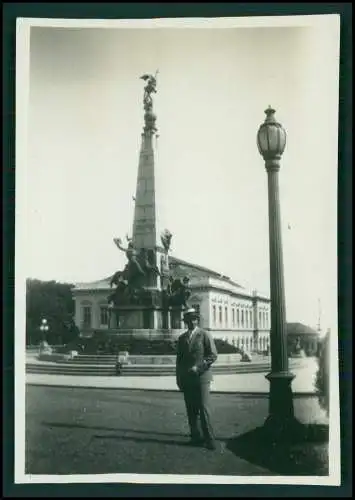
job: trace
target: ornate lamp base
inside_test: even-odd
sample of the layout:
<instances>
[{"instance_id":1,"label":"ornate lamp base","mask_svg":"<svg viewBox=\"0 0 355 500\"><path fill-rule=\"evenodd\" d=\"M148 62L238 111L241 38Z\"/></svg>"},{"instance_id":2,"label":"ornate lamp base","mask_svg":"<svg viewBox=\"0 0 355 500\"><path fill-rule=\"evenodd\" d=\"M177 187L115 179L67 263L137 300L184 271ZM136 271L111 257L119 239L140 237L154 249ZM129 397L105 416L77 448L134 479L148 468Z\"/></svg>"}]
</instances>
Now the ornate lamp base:
<instances>
[{"instance_id":1,"label":"ornate lamp base","mask_svg":"<svg viewBox=\"0 0 355 500\"><path fill-rule=\"evenodd\" d=\"M269 415L262 428L265 433L265 438L273 442L287 442L291 440L302 440L305 432L305 427L295 418L294 414L293 397L291 383L295 376L291 373L287 371L281 372L272 372L265 376L270 381L269 406Z\"/></svg>"}]
</instances>

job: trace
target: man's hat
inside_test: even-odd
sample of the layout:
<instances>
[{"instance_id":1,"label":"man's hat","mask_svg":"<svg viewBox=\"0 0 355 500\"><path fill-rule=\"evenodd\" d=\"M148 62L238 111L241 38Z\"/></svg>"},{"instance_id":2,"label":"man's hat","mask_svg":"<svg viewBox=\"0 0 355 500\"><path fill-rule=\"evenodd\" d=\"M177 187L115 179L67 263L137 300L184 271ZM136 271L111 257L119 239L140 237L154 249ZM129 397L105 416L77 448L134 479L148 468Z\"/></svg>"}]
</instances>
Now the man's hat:
<instances>
[{"instance_id":1,"label":"man's hat","mask_svg":"<svg viewBox=\"0 0 355 500\"><path fill-rule=\"evenodd\" d=\"M184 319L189 318L193 319L197 319L198 318L198 314L196 310L194 308L190 308L186 310L185 310L183 314Z\"/></svg>"}]
</instances>

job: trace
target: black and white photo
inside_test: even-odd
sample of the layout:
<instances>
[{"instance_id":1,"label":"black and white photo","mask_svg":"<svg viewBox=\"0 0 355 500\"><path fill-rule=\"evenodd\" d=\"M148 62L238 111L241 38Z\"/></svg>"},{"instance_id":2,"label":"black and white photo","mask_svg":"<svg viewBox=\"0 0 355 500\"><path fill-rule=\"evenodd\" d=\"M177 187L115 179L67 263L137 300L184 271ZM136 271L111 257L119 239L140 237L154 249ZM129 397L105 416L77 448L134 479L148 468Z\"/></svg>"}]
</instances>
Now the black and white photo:
<instances>
[{"instance_id":1,"label":"black and white photo","mask_svg":"<svg viewBox=\"0 0 355 500\"><path fill-rule=\"evenodd\" d=\"M16 168L15 401L16 481L20 483L123 482L241 484L339 485L340 477L338 343L337 200L339 67L339 16L308 16L201 19L109 20L18 19L16 74Z\"/></svg>"}]
</instances>

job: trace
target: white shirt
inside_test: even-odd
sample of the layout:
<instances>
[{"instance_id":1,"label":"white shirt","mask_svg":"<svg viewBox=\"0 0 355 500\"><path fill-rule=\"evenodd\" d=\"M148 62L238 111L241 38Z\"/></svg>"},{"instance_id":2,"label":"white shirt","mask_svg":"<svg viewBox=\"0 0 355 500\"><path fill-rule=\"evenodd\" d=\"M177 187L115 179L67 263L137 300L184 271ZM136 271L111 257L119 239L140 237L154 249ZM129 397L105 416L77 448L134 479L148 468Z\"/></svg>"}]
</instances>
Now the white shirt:
<instances>
[{"instance_id":1,"label":"white shirt","mask_svg":"<svg viewBox=\"0 0 355 500\"><path fill-rule=\"evenodd\" d=\"M188 343L190 344L195 333L197 329L197 327L196 327L192 330L188 330Z\"/></svg>"}]
</instances>

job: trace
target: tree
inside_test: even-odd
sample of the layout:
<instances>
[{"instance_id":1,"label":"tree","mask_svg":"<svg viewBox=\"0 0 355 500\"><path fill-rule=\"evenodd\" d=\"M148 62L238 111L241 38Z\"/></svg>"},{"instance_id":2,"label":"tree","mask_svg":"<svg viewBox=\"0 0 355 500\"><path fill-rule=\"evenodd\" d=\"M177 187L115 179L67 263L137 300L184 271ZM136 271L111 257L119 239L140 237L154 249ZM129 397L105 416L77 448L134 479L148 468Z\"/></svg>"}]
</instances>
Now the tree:
<instances>
[{"instance_id":1,"label":"tree","mask_svg":"<svg viewBox=\"0 0 355 500\"><path fill-rule=\"evenodd\" d=\"M77 336L77 329L74 323L74 303L71 290L72 285L65 283L59 283L55 281L42 281L34 279L28 279L26 282L26 344L38 344L42 338L42 333L39 328L43 318L47 319L49 329L46 335L47 341L51 344L67 343Z\"/></svg>"}]
</instances>

